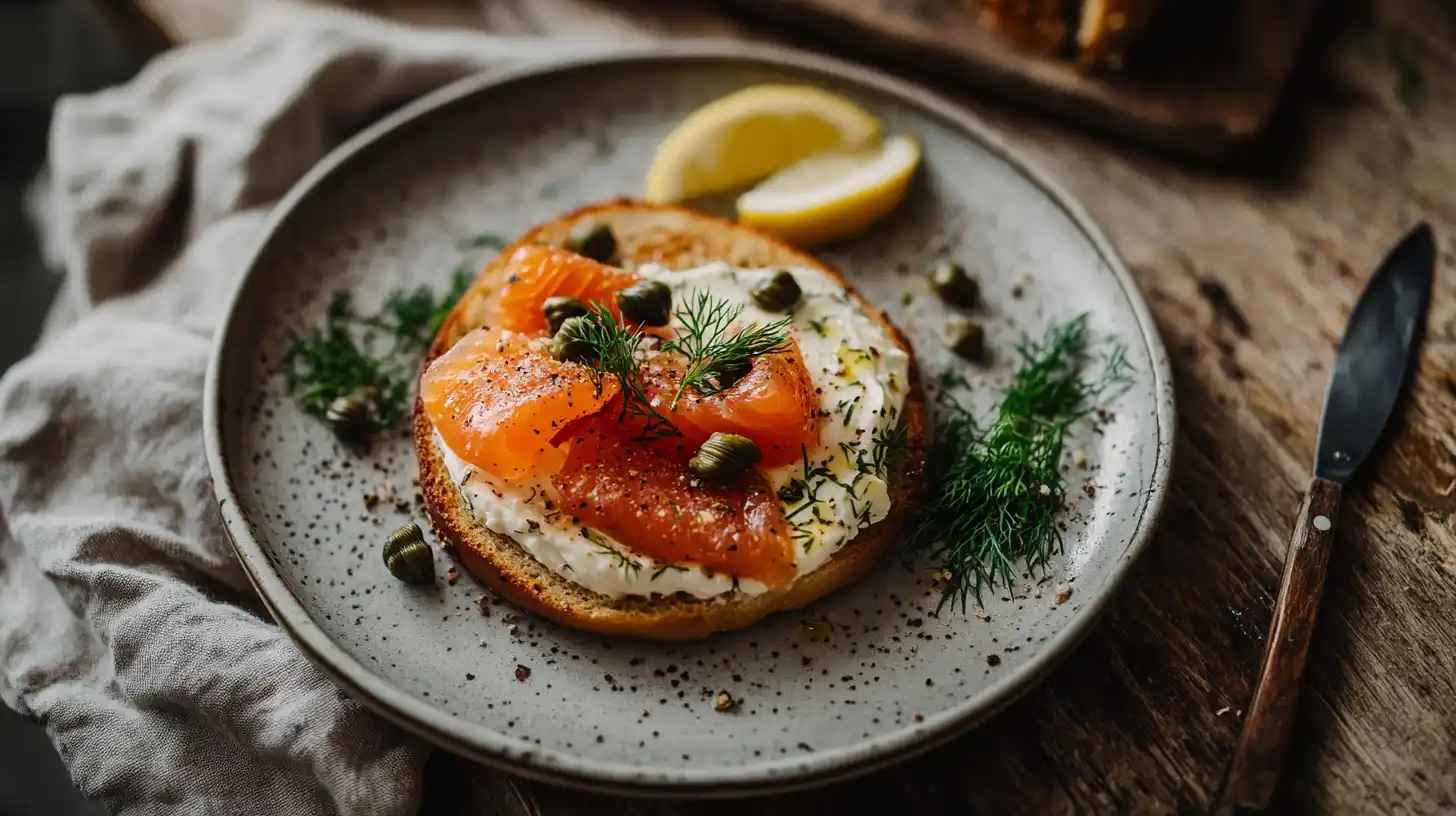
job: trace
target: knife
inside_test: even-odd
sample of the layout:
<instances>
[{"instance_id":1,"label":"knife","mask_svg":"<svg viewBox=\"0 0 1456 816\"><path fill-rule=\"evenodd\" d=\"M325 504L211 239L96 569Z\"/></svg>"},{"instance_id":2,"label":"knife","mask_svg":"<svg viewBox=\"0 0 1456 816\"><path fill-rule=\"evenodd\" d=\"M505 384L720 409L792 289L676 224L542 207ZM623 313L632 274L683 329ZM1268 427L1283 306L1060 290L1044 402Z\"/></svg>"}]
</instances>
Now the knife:
<instances>
[{"instance_id":1,"label":"knife","mask_svg":"<svg viewBox=\"0 0 1456 816\"><path fill-rule=\"evenodd\" d=\"M1437 248L1429 225L1420 223L1387 255L1362 292L1343 334L1326 394L1317 443L1313 476L1294 528L1253 695L1214 812L1231 813L1237 808L1265 809L1277 782L1301 690L1303 674L1336 527L1342 488L1361 470L1378 443L1414 369L1429 299Z\"/></svg>"}]
</instances>

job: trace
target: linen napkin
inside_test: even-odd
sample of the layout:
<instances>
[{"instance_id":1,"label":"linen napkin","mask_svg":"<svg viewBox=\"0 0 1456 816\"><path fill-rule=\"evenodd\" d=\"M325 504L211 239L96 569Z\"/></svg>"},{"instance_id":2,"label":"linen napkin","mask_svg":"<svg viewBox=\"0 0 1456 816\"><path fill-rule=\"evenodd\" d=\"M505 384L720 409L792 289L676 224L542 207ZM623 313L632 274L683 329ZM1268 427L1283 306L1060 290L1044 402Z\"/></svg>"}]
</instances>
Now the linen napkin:
<instances>
[{"instance_id":1,"label":"linen napkin","mask_svg":"<svg viewBox=\"0 0 1456 816\"><path fill-rule=\"evenodd\" d=\"M425 747L343 695L295 648L264 611L231 552L215 510L201 438L203 380L211 337L274 200L333 145L383 110L452 79L543 51L543 42L462 31L403 27L344 11L267 5L235 37L167 52L127 85L59 102L55 111L48 172L32 196L47 253L66 275L60 300L37 350L0 380L0 514L9 533L0 538L0 700L44 722L79 789L116 813L405 814L417 809ZM596 47L589 37L555 47Z\"/></svg>"}]
</instances>

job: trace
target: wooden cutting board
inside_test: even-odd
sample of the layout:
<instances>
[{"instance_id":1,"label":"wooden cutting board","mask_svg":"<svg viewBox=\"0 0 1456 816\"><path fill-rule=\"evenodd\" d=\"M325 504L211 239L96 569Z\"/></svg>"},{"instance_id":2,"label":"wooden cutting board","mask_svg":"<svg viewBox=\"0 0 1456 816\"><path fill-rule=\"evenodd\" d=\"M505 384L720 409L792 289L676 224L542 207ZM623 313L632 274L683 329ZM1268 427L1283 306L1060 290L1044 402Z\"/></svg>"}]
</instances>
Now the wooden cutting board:
<instances>
[{"instance_id":1,"label":"wooden cutting board","mask_svg":"<svg viewBox=\"0 0 1456 816\"><path fill-rule=\"evenodd\" d=\"M1174 15L1165 15L1145 45L1119 73L1085 75L1071 62L1019 51L980 27L972 0L720 0L728 10L789 28L804 38L833 45L842 57L887 63L903 70L937 76L942 82L988 90L1097 128L1176 150L1223 158L1251 145L1270 119L1299 51L1317 0L1229 0L1207 3L1187 3Z\"/></svg>"}]
</instances>

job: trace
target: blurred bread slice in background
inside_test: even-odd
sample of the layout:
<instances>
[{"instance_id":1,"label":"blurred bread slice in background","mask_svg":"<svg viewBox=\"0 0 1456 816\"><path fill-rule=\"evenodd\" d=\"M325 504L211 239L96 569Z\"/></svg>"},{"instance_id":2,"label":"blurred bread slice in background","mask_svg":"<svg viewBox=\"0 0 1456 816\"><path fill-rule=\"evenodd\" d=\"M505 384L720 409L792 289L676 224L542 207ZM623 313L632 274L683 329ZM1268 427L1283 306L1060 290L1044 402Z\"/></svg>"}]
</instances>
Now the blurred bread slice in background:
<instances>
[{"instance_id":1,"label":"blurred bread slice in background","mask_svg":"<svg viewBox=\"0 0 1456 816\"><path fill-rule=\"evenodd\" d=\"M1166 4L1165 0L972 0L979 8L979 16L983 25L1015 45L1047 55L1073 58L1086 69L1115 69L1121 68L1126 52L1143 36L1156 13Z\"/></svg>"},{"instance_id":2,"label":"blurred bread slice in background","mask_svg":"<svg viewBox=\"0 0 1456 816\"><path fill-rule=\"evenodd\" d=\"M1065 56L1080 15L1079 0L979 0L981 23L1003 38L1029 50L1053 56Z\"/></svg>"},{"instance_id":3,"label":"blurred bread slice in background","mask_svg":"<svg viewBox=\"0 0 1456 816\"><path fill-rule=\"evenodd\" d=\"M1120 68L1126 51L1142 37L1154 16L1166 3L1162 0L1083 0L1077 36L1078 58L1083 64L1092 67Z\"/></svg>"}]
</instances>

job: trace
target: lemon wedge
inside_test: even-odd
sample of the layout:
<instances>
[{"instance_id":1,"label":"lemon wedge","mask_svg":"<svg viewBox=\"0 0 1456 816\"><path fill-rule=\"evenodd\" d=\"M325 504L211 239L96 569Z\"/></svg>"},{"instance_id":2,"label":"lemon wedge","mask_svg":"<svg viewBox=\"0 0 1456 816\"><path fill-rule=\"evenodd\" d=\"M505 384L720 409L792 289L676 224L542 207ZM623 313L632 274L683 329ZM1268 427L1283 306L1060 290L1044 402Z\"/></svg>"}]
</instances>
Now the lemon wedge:
<instances>
[{"instance_id":1,"label":"lemon wedge","mask_svg":"<svg viewBox=\"0 0 1456 816\"><path fill-rule=\"evenodd\" d=\"M649 202L672 202L747 186L807 157L821 152L872 145L880 139L881 122L847 98L809 86L765 84L748 87L701 107L680 123L659 146L647 176L645 196Z\"/></svg>"},{"instance_id":2,"label":"lemon wedge","mask_svg":"<svg viewBox=\"0 0 1456 816\"><path fill-rule=\"evenodd\" d=\"M800 247L821 243L860 233L897 207L905 196L921 158L920 144L912 136L891 136L877 147L852 151L838 151L812 156L779 172L738 198L736 205L740 221L776 235Z\"/></svg>"}]
</instances>

